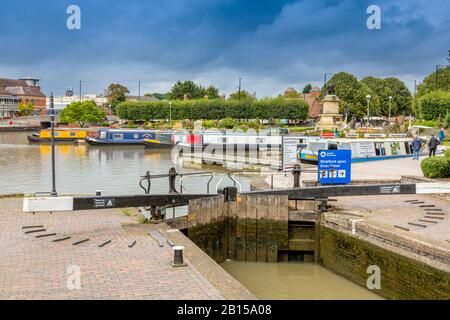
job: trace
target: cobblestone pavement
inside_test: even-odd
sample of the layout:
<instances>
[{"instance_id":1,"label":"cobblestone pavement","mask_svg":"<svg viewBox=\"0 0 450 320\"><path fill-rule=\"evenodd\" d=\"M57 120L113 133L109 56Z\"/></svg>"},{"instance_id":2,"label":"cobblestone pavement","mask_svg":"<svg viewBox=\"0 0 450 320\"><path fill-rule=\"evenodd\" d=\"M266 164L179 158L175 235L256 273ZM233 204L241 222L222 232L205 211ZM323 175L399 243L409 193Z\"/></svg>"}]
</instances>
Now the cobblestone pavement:
<instances>
[{"instance_id":1,"label":"cobblestone pavement","mask_svg":"<svg viewBox=\"0 0 450 320\"><path fill-rule=\"evenodd\" d=\"M162 249L157 242L143 232L128 231L123 225L136 223L134 219L123 214L119 209L53 213L41 213L34 215L22 212L22 199L0 199L0 299L223 299L222 294L186 259L188 267L174 268L169 265L173 257L172 249L166 244ZM28 233L39 228L22 228L28 226L38 226L43 225L46 231ZM81 289L68 289L77 287L77 270L81 271ZM36 238L37 235L57 233L53 236ZM88 238L89 241L76 245L72 243ZM51 242L64 237L72 238L59 242ZM98 246L108 240L112 242L102 247ZM136 245L129 249L129 245L136 240Z\"/></svg>"}]
</instances>

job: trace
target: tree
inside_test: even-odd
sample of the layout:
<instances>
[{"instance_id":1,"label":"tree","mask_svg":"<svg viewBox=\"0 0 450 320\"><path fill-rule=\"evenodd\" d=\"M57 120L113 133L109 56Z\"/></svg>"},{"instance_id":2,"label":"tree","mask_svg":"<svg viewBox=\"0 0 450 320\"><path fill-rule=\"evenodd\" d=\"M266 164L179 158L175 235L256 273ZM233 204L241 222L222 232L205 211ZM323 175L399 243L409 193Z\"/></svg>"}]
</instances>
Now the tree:
<instances>
[{"instance_id":1,"label":"tree","mask_svg":"<svg viewBox=\"0 0 450 320\"><path fill-rule=\"evenodd\" d=\"M201 86L190 80L184 81L177 81L170 91L167 95L167 98L173 100L184 100L185 95L189 100L196 99L202 99L208 94L207 91L211 94L213 99L219 97L218 89L212 86L210 86L206 89Z\"/></svg>"},{"instance_id":2,"label":"tree","mask_svg":"<svg viewBox=\"0 0 450 320\"><path fill-rule=\"evenodd\" d=\"M245 90L241 90L240 92L236 92L231 94L230 95L229 99L232 100L253 100L256 98Z\"/></svg>"},{"instance_id":3,"label":"tree","mask_svg":"<svg viewBox=\"0 0 450 320\"><path fill-rule=\"evenodd\" d=\"M31 103L26 104L22 103L20 103L18 109L19 115L23 116L27 116L31 115L34 111L34 105Z\"/></svg>"},{"instance_id":4,"label":"tree","mask_svg":"<svg viewBox=\"0 0 450 320\"><path fill-rule=\"evenodd\" d=\"M65 107L59 114L62 122L73 123L77 123L80 127L84 127L88 123L95 122L99 122L105 118L105 112L96 105L95 102L89 100L82 102L75 102Z\"/></svg>"},{"instance_id":5,"label":"tree","mask_svg":"<svg viewBox=\"0 0 450 320\"><path fill-rule=\"evenodd\" d=\"M115 109L116 106L120 103L125 101L126 100L126 96L130 93L128 88L120 84L113 83L108 86L107 91L107 95L111 102L112 107Z\"/></svg>"},{"instance_id":6,"label":"tree","mask_svg":"<svg viewBox=\"0 0 450 320\"><path fill-rule=\"evenodd\" d=\"M436 70L427 76L425 78L421 84L417 88L417 97L420 97L426 94L436 90L436 88L439 90L448 90L450 87L450 66L439 70L436 77Z\"/></svg>"},{"instance_id":7,"label":"tree","mask_svg":"<svg viewBox=\"0 0 450 320\"><path fill-rule=\"evenodd\" d=\"M312 89L312 85L308 83L307 86L306 84L302 91L303 94L309 94Z\"/></svg>"},{"instance_id":8,"label":"tree","mask_svg":"<svg viewBox=\"0 0 450 320\"><path fill-rule=\"evenodd\" d=\"M418 104L421 117L426 120L433 120L444 119L450 112L450 93L440 90L425 94L418 99Z\"/></svg>"},{"instance_id":9,"label":"tree","mask_svg":"<svg viewBox=\"0 0 450 320\"><path fill-rule=\"evenodd\" d=\"M220 94L218 89L215 87L211 85L205 89L205 95L207 95L209 99L216 99L220 98Z\"/></svg>"},{"instance_id":10,"label":"tree","mask_svg":"<svg viewBox=\"0 0 450 320\"><path fill-rule=\"evenodd\" d=\"M412 107L412 95L404 83L397 78L387 78L383 79L369 76L361 80L361 82L368 86L373 93L378 98L380 105L380 110L381 114L386 116L389 115L390 98L392 95L391 110L391 115L396 115L406 113L411 113Z\"/></svg>"},{"instance_id":11,"label":"tree","mask_svg":"<svg viewBox=\"0 0 450 320\"><path fill-rule=\"evenodd\" d=\"M348 73L341 72L334 75L321 90L321 99L323 99L327 93L327 85L334 84L335 94L340 98L340 112L343 113L348 110L350 117L354 115L358 118L364 118L367 114L367 101L366 96L369 95L372 97L370 101L370 115L372 116L380 113L380 104L379 99L370 88L369 86L362 82L359 82L356 77Z\"/></svg>"}]
</instances>

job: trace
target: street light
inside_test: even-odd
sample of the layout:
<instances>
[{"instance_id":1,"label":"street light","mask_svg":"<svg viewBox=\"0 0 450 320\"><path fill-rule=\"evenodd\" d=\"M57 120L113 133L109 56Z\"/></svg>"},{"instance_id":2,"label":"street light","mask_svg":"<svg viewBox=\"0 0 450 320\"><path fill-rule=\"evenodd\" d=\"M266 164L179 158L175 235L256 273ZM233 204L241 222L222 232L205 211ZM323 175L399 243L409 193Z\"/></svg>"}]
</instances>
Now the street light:
<instances>
[{"instance_id":1,"label":"street light","mask_svg":"<svg viewBox=\"0 0 450 320\"><path fill-rule=\"evenodd\" d=\"M238 93L238 100L240 100L241 96L241 82L243 78L239 78Z\"/></svg>"},{"instance_id":2,"label":"street light","mask_svg":"<svg viewBox=\"0 0 450 320\"><path fill-rule=\"evenodd\" d=\"M50 119L51 133L51 161L52 169L52 188L51 195L56 197L57 196L55 179L55 139L54 125L55 119L54 100L53 93L51 93L50 98L50 107L51 115Z\"/></svg>"},{"instance_id":3,"label":"street light","mask_svg":"<svg viewBox=\"0 0 450 320\"><path fill-rule=\"evenodd\" d=\"M138 101L140 101L141 93L140 95L141 81L138 81Z\"/></svg>"},{"instance_id":4,"label":"street light","mask_svg":"<svg viewBox=\"0 0 450 320\"><path fill-rule=\"evenodd\" d=\"M388 117L389 125L390 123L391 115L391 111L392 101L393 97L391 96L389 96L389 111L388 115L389 113Z\"/></svg>"},{"instance_id":5,"label":"street light","mask_svg":"<svg viewBox=\"0 0 450 320\"><path fill-rule=\"evenodd\" d=\"M169 119L171 128L172 130L172 103L170 100L169 105Z\"/></svg>"},{"instance_id":6,"label":"street light","mask_svg":"<svg viewBox=\"0 0 450 320\"><path fill-rule=\"evenodd\" d=\"M371 96L369 95L366 96L367 102L367 132L369 128L370 109L370 104Z\"/></svg>"},{"instance_id":7,"label":"street light","mask_svg":"<svg viewBox=\"0 0 450 320\"><path fill-rule=\"evenodd\" d=\"M84 83L87 81L80 80L79 83L79 88L80 102L82 102L82 83Z\"/></svg>"}]
</instances>

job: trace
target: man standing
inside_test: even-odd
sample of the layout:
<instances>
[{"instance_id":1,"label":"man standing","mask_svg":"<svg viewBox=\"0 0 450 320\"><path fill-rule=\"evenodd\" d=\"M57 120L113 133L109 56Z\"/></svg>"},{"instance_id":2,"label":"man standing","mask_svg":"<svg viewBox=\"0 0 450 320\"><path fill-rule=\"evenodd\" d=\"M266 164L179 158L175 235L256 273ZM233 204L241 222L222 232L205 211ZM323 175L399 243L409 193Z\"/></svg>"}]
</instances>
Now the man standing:
<instances>
[{"instance_id":1,"label":"man standing","mask_svg":"<svg viewBox=\"0 0 450 320\"><path fill-rule=\"evenodd\" d=\"M411 144L412 149L413 153L413 160L419 160L420 151L422 144L418 136L415 136L415 137Z\"/></svg>"},{"instance_id":2,"label":"man standing","mask_svg":"<svg viewBox=\"0 0 450 320\"><path fill-rule=\"evenodd\" d=\"M443 142L445 137L445 133L444 128L441 128L439 132L439 137L438 135L439 139L440 145L443 145Z\"/></svg>"},{"instance_id":3,"label":"man standing","mask_svg":"<svg viewBox=\"0 0 450 320\"><path fill-rule=\"evenodd\" d=\"M436 151L437 147L439 144L439 142L433 134L428 142L429 153L429 157L433 156L431 155L435 156Z\"/></svg>"}]
</instances>

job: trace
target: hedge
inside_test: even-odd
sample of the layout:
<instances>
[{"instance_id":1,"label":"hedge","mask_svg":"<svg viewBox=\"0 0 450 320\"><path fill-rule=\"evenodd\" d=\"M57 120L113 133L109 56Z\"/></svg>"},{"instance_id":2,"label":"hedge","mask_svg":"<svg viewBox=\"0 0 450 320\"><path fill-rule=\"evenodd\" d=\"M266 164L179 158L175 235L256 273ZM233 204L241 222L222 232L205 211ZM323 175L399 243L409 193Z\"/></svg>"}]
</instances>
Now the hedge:
<instances>
[{"instance_id":1,"label":"hedge","mask_svg":"<svg viewBox=\"0 0 450 320\"><path fill-rule=\"evenodd\" d=\"M430 157L423 160L421 164L421 168L423 173L425 177L430 178L445 178L450 177L450 159L442 156L438 157Z\"/></svg>"},{"instance_id":2,"label":"hedge","mask_svg":"<svg viewBox=\"0 0 450 320\"><path fill-rule=\"evenodd\" d=\"M420 98L418 103L421 117L426 120L432 120L443 119L450 111L450 93L443 91L434 91L424 95Z\"/></svg>"},{"instance_id":3,"label":"hedge","mask_svg":"<svg viewBox=\"0 0 450 320\"><path fill-rule=\"evenodd\" d=\"M305 101L298 99L290 99L277 98L273 99L251 100L240 101L216 99L214 100L208 100L204 99L200 100L172 101L172 120L179 120L186 119L197 120L217 120L226 118L241 119L285 119L302 121L307 119L309 110L309 106ZM126 120L141 121L149 121L163 119L169 119L170 115L170 110L169 101L161 101L135 102L127 101L117 105L116 112L119 117Z\"/></svg>"},{"instance_id":4,"label":"hedge","mask_svg":"<svg viewBox=\"0 0 450 320\"><path fill-rule=\"evenodd\" d=\"M450 148L448 148L444 151L446 152L444 153L446 158L450 159Z\"/></svg>"}]
</instances>

